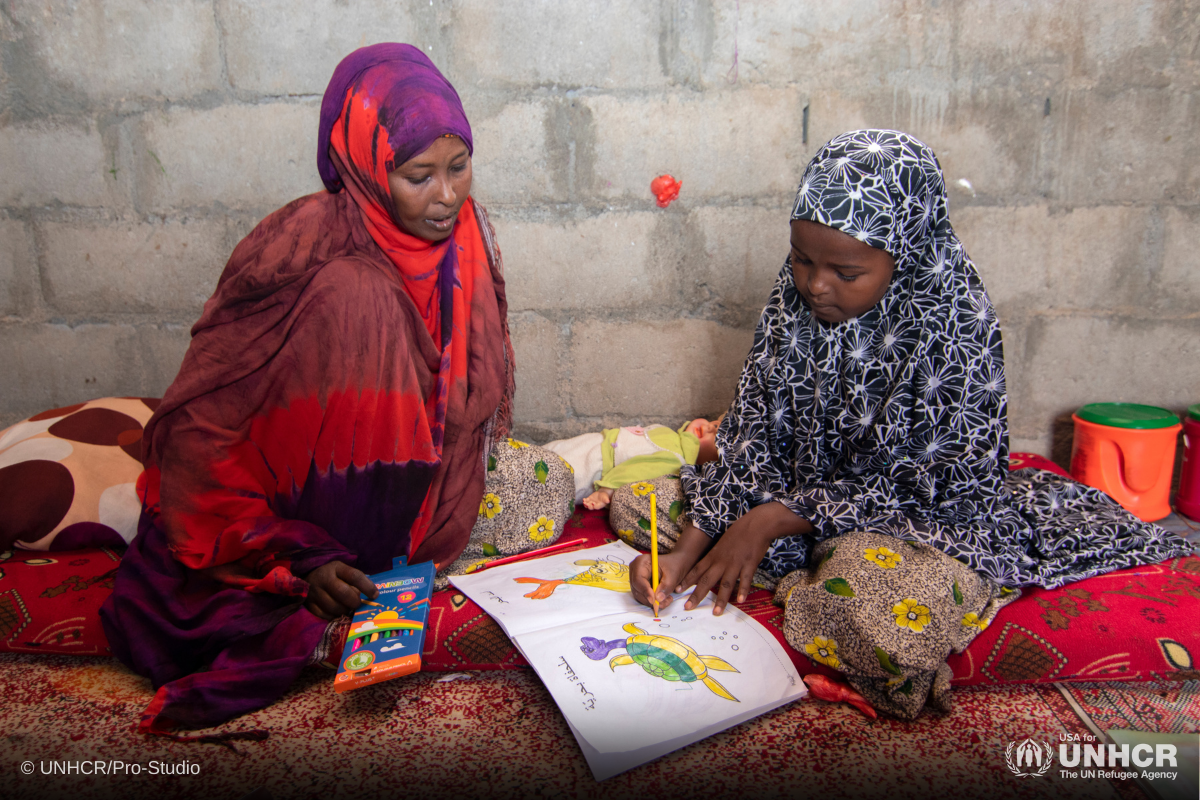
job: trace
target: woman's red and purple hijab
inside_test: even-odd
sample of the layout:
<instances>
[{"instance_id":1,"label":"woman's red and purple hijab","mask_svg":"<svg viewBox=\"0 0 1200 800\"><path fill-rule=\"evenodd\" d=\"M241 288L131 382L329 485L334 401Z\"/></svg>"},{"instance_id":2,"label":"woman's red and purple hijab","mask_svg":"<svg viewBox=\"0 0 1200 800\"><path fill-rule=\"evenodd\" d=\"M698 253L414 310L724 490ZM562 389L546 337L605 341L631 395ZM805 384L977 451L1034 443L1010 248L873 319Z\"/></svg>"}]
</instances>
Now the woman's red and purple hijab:
<instances>
[{"instance_id":1,"label":"woman's red and purple hijab","mask_svg":"<svg viewBox=\"0 0 1200 800\"><path fill-rule=\"evenodd\" d=\"M328 191L297 200L264 219L236 248L198 322L178 376L145 431L142 520L102 615L114 655L155 683L157 696L143 719L142 730L212 725L277 699L309 659L327 624L302 608L308 571L336 559L369 573L387 569L395 555L446 565L466 546L483 492L485 450L510 424L513 364L499 256L483 210L467 199L449 240L433 244L403 232L396 221L386 174L446 134L459 137L472 149L470 128L455 90L425 56L409 45L383 44L357 50L339 65L323 100L317 163Z\"/></svg>"}]
</instances>

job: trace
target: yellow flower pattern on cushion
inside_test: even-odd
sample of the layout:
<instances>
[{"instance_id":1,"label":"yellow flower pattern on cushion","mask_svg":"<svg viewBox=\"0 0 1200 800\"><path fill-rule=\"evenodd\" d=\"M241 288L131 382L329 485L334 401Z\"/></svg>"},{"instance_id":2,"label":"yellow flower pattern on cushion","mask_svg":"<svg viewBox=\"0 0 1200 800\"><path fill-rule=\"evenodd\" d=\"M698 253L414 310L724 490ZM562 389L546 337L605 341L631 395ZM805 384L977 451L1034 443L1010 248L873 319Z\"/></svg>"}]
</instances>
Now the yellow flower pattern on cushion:
<instances>
[{"instance_id":1,"label":"yellow flower pattern on cushion","mask_svg":"<svg viewBox=\"0 0 1200 800\"><path fill-rule=\"evenodd\" d=\"M521 449L529 447L529 444L509 438L507 440L510 446L516 449Z\"/></svg>"},{"instance_id":2,"label":"yellow flower pattern on cushion","mask_svg":"<svg viewBox=\"0 0 1200 800\"><path fill-rule=\"evenodd\" d=\"M502 512L503 508L498 496L490 492L485 494L481 501L479 512L479 516L486 516L489 520Z\"/></svg>"},{"instance_id":3,"label":"yellow flower pattern on cushion","mask_svg":"<svg viewBox=\"0 0 1200 800\"><path fill-rule=\"evenodd\" d=\"M903 556L885 547L868 548L863 551L863 558L869 561L884 569L893 569L903 561Z\"/></svg>"},{"instance_id":4,"label":"yellow flower pattern on cushion","mask_svg":"<svg viewBox=\"0 0 1200 800\"><path fill-rule=\"evenodd\" d=\"M617 530L616 535L622 540L630 544L634 544L636 540L635 539L633 530Z\"/></svg>"},{"instance_id":5,"label":"yellow flower pattern on cushion","mask_svg":"<svg viewBox=\"0 0 1200 800\"><path fill-rule=\"evenodd\" d=\"M921 604L916 599L908 598L893 606L892 610L897 626L909 629L919 634L931 621L932 617L929 607Z\"/></svg>"},{"instance_id":6,"label":"yellow flower pattern on cushion","mask_svg":"<svg viewBox=\"0 0 1200 800\"><path fill-rule=\"evenodd\" d=\"M974 627L981 631L985 630L989 626L989 622L986 620L980 619L977 614L973 612L969 612L963 617L962 624L963 626Z\"/></svg>"},{"instance_id":7,"label":"yellow flower pattern on cushion","mask_svg":"<svg viewBox=\"0 0 1200 800\"><path fill-rule=\"evenodd\" d=\"M832 668L837 668L841 665L837 655L837 644L835 640L814 635L814 641L805 644L805 651L810 658Z\"/></svg>"},{"instance_id":8,"label":"yellow flower pattern on cushion","mask_svg":"<svg viewBox=\"0 0 1200 800\"><path fill-rule=\"evenodd\" d=\"M529 535L532 540L538 542L547 540L553 536L555 524L554 520L549 519L541 515L529 528Z\"/></svg>"},{"instance_id":9,"label":"yellow flower pattern on cushion","mask_svg":"<svg viewBox=\"0 0 1200 800\"><path fill-rule=\"evenodd\" d=\"M634 483L631 488L635 496L642 497L654 492L654 487L652 483L642 481L642 482Z\"/></svg>"}]
</instances>

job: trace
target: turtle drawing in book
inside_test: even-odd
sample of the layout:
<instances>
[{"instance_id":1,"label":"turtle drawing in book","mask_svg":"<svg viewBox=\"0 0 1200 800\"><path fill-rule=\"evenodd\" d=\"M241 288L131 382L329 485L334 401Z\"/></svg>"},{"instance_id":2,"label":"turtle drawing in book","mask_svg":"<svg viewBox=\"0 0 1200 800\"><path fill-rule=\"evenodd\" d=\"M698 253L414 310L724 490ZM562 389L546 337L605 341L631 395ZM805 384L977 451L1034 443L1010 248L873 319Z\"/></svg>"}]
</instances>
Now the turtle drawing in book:
<instances>
[{"instance_id":1,"label":"turtle drawing in book","mask_svg":"<svg viewBox=\"0 0 1200 800\"><path fill-rule=\"evenodd\" d=\"M549 598L558 587L566 584L594 587L617 592L630 593L629 565L619 560L610 557L601 559L587 559L574 561L576 565L588 568L566 579L542 579L530 577L513 578L516 583L539 584L535 590L523 596L538 600Z\"/></svg>"},{"instance_id":2,"label":"turtle drawing in book","mask_svg":"<svg viewBox=\"0 0 1200 800\"><path fill-rule=\"evenodd\" d=\"M720 697L736 702L741 702L709 674L709 670L740 672L734 666L717 656L699 655L696 650L675 638L647 633L634 622L623 625L624 630L632 635L625 639L605 641L591 637L582 637L581 651L592 660L601 660L613 650L626 649L626 654L614 656L608 663L614 672L617 666L637 664L648 674L668 681L690 683L699 681Z\"/></svg>"}]
</instances>

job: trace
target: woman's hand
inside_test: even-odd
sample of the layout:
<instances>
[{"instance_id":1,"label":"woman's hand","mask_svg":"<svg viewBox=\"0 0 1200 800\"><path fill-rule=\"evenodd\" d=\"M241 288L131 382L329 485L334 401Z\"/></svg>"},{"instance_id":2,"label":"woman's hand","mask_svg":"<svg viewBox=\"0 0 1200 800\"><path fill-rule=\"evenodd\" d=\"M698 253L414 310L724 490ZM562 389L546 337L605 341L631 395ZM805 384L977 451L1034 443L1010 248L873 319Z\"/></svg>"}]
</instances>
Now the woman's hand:
<instances>
[{"instance_id":1,"label":"woman's hand","mask_svg":"<svg viewBox=\"0 0 1200 800\"><path fill-rule=\"evenodd\" d=\"M333 561L311 571L304 579L310 584L304 606L312 613L320 618L328 620L353 613L361 604L360 592L373 600L378 594L378 590L371 580L361 571L340 561Z\"/></svg>"},{"instance_id":2,"label":"woman's hand","mask_svg":"<svg viewBox=\"0 0 1200 800\"><path fill-rule=\"evenodd\" d=\"M729 526L711 550L690 569L682 581L683 586L695 585L695 589L684 605L684 610L691 610L700 604L712 589L717 591L713 614L720 615L737 588L737 602L744 602L751 591L753 575L775 539L780 537L812 532L812 526L777 501L756 507Z\"/></svg>"},{"instance_id":3,"label":"woman's hand","mask_svg":"<svg viewBox=\"0 0 1200 800\"><path fill-rule=\"evenodd\" d=\"M660 577L657 597L660 611L672 602L672 591L682 591L681 579L703 554L711 542L706 534L687 524L683 530L671 553L658 556ZM631 592L637 601L648 606L652 605L651 569L652 559L648 553L637 557L630 565L630 576Z\"/></svg>"}]
</instances>

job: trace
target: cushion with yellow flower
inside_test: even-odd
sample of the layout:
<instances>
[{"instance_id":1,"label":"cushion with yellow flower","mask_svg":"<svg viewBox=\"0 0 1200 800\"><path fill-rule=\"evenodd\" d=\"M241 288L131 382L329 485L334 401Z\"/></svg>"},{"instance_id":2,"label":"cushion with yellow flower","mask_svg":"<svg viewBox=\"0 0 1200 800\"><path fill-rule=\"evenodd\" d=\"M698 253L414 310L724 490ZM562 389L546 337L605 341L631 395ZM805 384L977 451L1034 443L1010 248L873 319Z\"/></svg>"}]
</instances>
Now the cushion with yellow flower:
<instances>
[{"instance_id":1,"label":"cushion with yellow flower","mask_svg":"<svg viewBox=\"0 0 1200 800\"><path fill-rule=\"evenodd\" d=\"M635 496L643 497L656 491L654 484L646 481L641 481L630 484L630 488L633 492Z\"/></svg>"},{"instance_id":2,"label":"cushion with yellow flower","mask_svg":"<svg viewBox=\"0 0 1200 800\"><path fill-rule=\"evenodd\" d=\"M557 455L540 447L512 438L504 438L493 444L486 461L485 490L479 502L479 512L468 544L459 558L440 573L435 585L440 588L446 584L449 575L460 574L492 559L521 553L551 544L562 534L567 521L574 512L574 478L569 466Z\"/></svg>"},{"instance_id":3,"label":"cushion with yellow flower","mask_svg":"<svg viewBox=\"0 0 1200 800\"><path fill-rule=\"evenodd\" d=\"M976 628L980 631L984 630L989 626L989 621L981 618L974 612L969 612L963 616L962 625Z\"/></svg>"},{"instance_id":4,"label":"cushion with yellow flower","mask_svg":"<svg viewBox=\"0 0 1200 800\"><path fill-rule=\"evenodd\" d=\"M814 661L837 669L877 709L908 720L914 717L927 705L948 710L950 670L945 661L951 652L961 652L1001 608L1020 594L1008 592L937 549L876 533L856 532L826 539L813 547L809 569L799 570L780 579L775 601L786 606L783 628L787 641Z\"/></svg>"},{"instance_id":5,"label":"cushion with yellow flower","mask_svg":"<svg viewBox=\"0 0 1200 800\"><path fill-rule=\"evenodd\" d=\"M813 641L805 644L804 648L807 655L814 660L818 662L837 669L841 664L837 657L837 644L835 640L815 635Z\"/></svg>"},{"instance_id":6,"label":"cushion with yellow flower","mask_svg":"<svg viewBox=\"0 0 1200 800\"><path fill-rule=\"evenodd\" d=\"M679 535L686 517L685 501L678 477L667 475L648 481L639 481L615 490L609 507L609 524L618 537L630 544L644 550L650 549L651 517L651 496L655 496L655 505L660 553L669 553Z\"/></svg>"},{"instance_id":7,"label":"cushion with yellow flower","mask_svg":"<svg viewBox=\"0 0 1200 800\"><path fill-rule=\"evenodd\" d=\"M886 547L881 547L877 548L866 548L863 552L863 557L870 562L884 569L893 569L903 561L903 556Z\"/></svg>"},{"instance_id":8,"label":"cushion with yellow flower","mask_svg":"<svg viewBox=\"0 0 1200 800\"><path fill-rule=\"evenodd\" d=\"M907 598L894 605L891 610L897 626L919 633L931 622L931 613L929 607L919 603L916 599Z\"/></svg>"}]
</instances>

